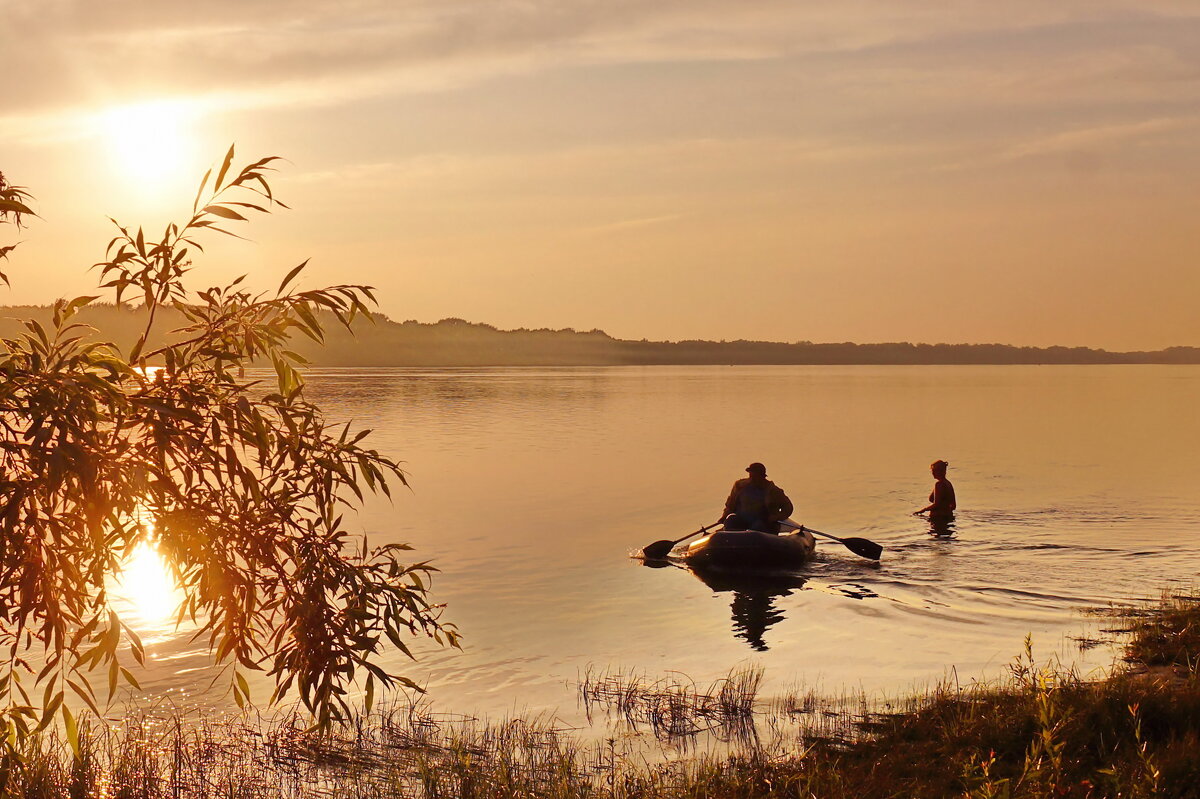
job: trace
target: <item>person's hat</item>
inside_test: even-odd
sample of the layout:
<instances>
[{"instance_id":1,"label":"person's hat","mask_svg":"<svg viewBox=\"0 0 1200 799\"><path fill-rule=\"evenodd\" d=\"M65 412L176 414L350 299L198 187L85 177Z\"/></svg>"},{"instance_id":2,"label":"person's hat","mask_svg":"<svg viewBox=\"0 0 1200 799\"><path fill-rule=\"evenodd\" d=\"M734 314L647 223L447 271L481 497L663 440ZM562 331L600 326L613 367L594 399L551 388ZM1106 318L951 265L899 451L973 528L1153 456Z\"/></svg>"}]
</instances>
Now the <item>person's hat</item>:
<instances>
[{"instance_id":1,"label":"person's hat","mask_svg":"<svg viewBox=\"0 0 1200 799\"><path fill-rule=\"evenodd\" d=\"M767 471L765 465L759 462L754 462L747 467L745 471L752 473L759 472L765 475Z\"/></svg>"}]
</instances>

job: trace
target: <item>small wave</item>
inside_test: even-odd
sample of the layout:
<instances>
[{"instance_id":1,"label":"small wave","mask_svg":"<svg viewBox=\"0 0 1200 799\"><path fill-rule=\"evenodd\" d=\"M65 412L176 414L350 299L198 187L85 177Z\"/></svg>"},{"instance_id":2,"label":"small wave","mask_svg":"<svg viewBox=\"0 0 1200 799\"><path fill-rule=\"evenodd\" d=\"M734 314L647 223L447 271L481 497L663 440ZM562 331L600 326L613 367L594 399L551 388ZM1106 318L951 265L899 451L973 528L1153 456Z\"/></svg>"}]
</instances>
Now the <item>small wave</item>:
<instances>
[{"instance_id":1,"label":"small wave","mask_svg":"<svg viewBox=\"0 0 1200 799\"><path fill-rule=\"evenodd\" d=\"M1074 544L1060 544L1047 542L1043 543L1001 545L997 548L1019 551L1040 551L1044 550L1063 551L1068 551L1072 553L1130 554L1119 548L1090 546Z\"/></svg>"},{"instance_id":2,"label":"small wave","mask_svg":"<svg viewBox=\"0 0 1200 799\"><path fill-rule=\"evenodd\" d=\"M866 586L859 584L847 583L849 584L830 584L823 587L827 592L835 592L852 599L858 599L879 598L880 596L877 592Z\"/></svg>"},{"instance_id":3,"label":"small wave","mask_svg":"<svg viewBox=\"0 0 1200 799\"><path fill-rule=\"evenodd\" d=\"M963 585L958 588L964 591L988 594L996 594L1007 596L1051 602L1080 603L1086 603L1090 604L1096 601L1093 597L1087 598L1067 595L1043 593L1012 588L993 586Z\"/></svg>"}]
</instances>

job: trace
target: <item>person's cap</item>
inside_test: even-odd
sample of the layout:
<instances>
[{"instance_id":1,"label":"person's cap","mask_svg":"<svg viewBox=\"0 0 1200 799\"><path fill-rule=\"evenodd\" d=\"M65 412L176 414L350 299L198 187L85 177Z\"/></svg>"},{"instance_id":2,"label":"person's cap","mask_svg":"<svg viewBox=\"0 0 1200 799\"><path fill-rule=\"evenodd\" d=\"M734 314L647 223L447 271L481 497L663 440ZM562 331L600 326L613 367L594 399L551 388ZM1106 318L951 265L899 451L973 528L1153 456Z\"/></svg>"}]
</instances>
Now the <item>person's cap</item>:
<instances>
[{"instance_id":1,"label":"person's cap","mask_svg":"<svg viewBox=\"0 0 1200 799\"><path fill-rule=\"evenodd\" d=\"M745 471L752 473L759 473L766 474L766 469L765 465L759 462L754 462L747 467Z\"/></svg>"}]
</instances>

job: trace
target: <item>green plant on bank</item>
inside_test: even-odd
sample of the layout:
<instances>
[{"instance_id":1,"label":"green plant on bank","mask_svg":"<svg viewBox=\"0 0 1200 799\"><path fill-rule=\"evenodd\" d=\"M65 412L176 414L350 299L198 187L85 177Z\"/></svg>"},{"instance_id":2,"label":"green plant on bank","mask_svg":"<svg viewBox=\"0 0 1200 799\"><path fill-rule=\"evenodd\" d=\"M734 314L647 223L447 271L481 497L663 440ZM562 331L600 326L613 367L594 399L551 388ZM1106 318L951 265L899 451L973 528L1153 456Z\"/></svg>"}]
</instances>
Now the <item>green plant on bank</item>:
<instances>
[{"instance_id":1,"label":"green plant on bank","mask_svg":"<svg viewBox=\"0 0 1200 799\"><path fill-rule=\"evenodd\" d=\"M370 703L377 688L413 682L378 665L377 656L389 645L409 654L408 638L415 633L457 646L457 634L428 596L429 563L406 563L404 544L369 549L346 529L342 513L405 477L398 462L364 445L369 431L334 425L305 396L298 357L286 347L295 333L321 341L323 318L348 327L374 300L370 286L344 285L301 291L293 286L304 265L291 269L275 293L250 294L237 279L227 286L196 291L188 282L202 239L279 205L267 180L275 158L264 158L236 170L232 146L216 171L205 174L187 223L168 225L159 239L119 225L99 267L102 292L120 304L131 295L144 313L146 327L128 351L99 340L73 317L98 296L59 300L49 327L30 320L23 334L0 341L0 687L0 738L9 751L19 751L30 734L48 727L58 713L79 757L78 724L68 708L69 695L97 713L123 683L138 685L128 660L142 661L142 643L109 605L106 583L139 544L156 544L183 594L177 620L192 624L227 671L234 699L241 705L250 696L246 672L264 670L275 682L271 701L296 695L320 727L349 718L348 694L357 679ZM19 224L30 211L27 193L0 181L0 223ZM268 382L244 378L244 368L256 361L273 363L277 378ZM160 331L158 320L167 307L187 320L179 330Z\"/></svg>"}]
</instances>

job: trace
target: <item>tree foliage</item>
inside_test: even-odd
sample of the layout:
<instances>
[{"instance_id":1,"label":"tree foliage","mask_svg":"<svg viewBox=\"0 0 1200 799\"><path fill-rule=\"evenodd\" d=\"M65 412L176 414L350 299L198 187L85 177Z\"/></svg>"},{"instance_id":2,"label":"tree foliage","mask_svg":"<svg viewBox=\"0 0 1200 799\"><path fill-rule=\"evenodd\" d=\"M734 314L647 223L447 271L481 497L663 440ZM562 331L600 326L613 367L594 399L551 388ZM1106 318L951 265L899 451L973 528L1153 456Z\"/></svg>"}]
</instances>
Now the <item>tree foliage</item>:
<instances>
[{"instance_id":1,"label":"tree foliage","mask_svg":"<svg viewBox=\"0 0 1200 799\"><path fill-rule=\"evenodd\" d=\"M369 549L347 530L342 513L405 477L398 462L365 445L369 431L334 425L305 397L299 357L286 348L296 333L321 341L323 321L349 326L375 300L369 286L345 285L302 291L294 286L305 264L293 268L274 293L251 294L239 279L224 287L193 291L187 282L204 235L222 232L278 205L268 181L275 157L234 169L232 147L218 169L205 175L187 223L168 225L158 240L119 225L99 267L102 296L133 300L144 310L146 328L128 351L100 340L73 317L100 295L57 301L50 327L29 320L22 335L0 340L0 647L0 720L11 742L50 723L60 711L69 735L76 725L65 700L72 695L94 710L124 683L137 684L127 661L144 659L138 636L110 607L106 583L138 545L151 541L163 555L184 595L177 621L193 624L218 663L228 667L233 695L240 705L248 698L247 671L264 670L274 681L273 701L296 695L321 726L346 719L352 711L347 694L359 679L370 702L376 688L413 682L378 665L378 655L391 645L406 653L413 634L457 646L457 634L428 596L429 563L406 563L404 544ZM0 183L0 222L17 223L31 212L25 191ZM163 346L157 311L174 307L187 321ZM268 381L245 378L245 367L271 362L276 376Z\"/></svg>"},{"instance_id":2,"label":"tree foliage","mask_svg":"<svg viewBox=\"0 0 1200 799\"><path fill-rule=\"evenodd\" d=\"M25 216L34 214L26 203L30 198L27 192L21 187L8 184L3 173L0 173L0 223L9 223L19 228ZM16 248L16 244L0 245L0 261L7 260L11 252ZM0 280L8 285L9 281L6 273L0 271Z\"/></svg>"}]
</instances>

